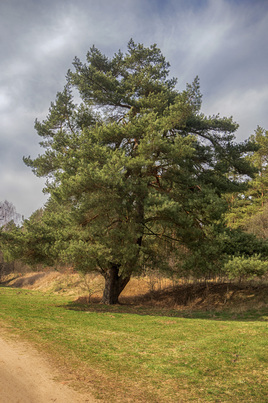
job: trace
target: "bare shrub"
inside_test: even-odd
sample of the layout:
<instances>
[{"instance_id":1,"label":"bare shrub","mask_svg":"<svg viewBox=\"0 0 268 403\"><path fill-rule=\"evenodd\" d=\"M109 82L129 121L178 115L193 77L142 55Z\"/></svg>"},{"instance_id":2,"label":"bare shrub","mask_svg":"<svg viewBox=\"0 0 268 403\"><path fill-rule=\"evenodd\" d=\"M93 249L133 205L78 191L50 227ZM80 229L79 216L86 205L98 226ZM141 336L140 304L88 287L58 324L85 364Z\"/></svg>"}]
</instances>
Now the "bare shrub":
<instances>
[{"instance_id":1,"label":"bare shrub","mask_svg":"<svg viewBox=\"0 0 268 403\"><path fill-rule=\"evenodd\" d=\"M88 274L83 273L79 273L81 281L80 283L80 287L82 291L87 293L87 303L90 303L91 297L95 294L102 292L104 287L103 282L103 278L99 275L95 273L86 273Z\"/></svg>"}]
</instances>

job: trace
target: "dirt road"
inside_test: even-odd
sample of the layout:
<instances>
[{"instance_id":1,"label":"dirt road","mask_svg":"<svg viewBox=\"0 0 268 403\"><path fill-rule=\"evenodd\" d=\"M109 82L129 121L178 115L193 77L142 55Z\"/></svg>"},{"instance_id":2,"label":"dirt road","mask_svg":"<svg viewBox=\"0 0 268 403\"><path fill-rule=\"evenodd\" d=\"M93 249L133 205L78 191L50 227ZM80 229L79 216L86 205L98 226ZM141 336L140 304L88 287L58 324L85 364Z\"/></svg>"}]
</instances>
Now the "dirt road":
<instances>
[{"instance_id":1,"label":"dirt road","mask_svg":"<svg viewBox=\"0 0 268 403\"><path fill-rule=\"evenodd\" d=\"M62 383L54 380L57 376L56 370L52 368L43 356L30 346L30 344L19 341L13 339L7 338L1 334L0 337L0 403L48 403L52 402L61 403L92 403L95 401L91 396L80 394Z\"/></svg>"}]
</instances>

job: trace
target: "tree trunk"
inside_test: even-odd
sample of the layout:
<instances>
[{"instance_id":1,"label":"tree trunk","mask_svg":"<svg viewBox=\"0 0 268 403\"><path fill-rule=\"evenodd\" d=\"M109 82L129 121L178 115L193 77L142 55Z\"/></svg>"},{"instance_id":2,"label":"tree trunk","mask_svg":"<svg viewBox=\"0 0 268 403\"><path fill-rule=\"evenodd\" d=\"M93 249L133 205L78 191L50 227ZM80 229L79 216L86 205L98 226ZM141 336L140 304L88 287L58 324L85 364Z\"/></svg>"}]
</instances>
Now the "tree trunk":
<instances>
[{"instance_id":1,"label":"tree trunk","mask_svg":"<svg viewBox=\"0 0 268 403\"><path fill-rule=\"evenodd\" d=\"M122 276L119 276L119 265L114 264L109 268L105 274L105 285L103 293L102 302L104 304L110 305L118 303L118 299L120 294L128 283L130 279L130 276L122 278Z\"/></svg>"}]
</instances>

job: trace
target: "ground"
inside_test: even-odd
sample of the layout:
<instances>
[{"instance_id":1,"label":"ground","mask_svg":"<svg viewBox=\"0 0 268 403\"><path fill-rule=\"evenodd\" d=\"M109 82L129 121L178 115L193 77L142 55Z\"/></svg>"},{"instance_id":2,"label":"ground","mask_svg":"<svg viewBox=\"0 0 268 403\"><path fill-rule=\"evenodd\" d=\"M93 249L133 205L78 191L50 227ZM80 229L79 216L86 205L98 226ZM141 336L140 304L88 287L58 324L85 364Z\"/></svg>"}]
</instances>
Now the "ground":
<instances>
[{"instance_id":1,"label":"ground","mask_svg":"<svg viewBox=\"0 0 268 403\"><path fill-rule=\"evenodd\" d=\"M257 309L266 308L268 304L268 278L257 281L244 283L220 281L200 282L189 282L165 278L160 275L149 275L141 277L136 277L132 278L122 293L119 298L119 302L124 305L130 307L141 306L188 311L195 310L223 310L227 309L237 313L253 309ZM85 276L80 275L69 270L62 272L54 271L32 272L21 274L16 273L8 275L3 284L12 287L38 290L45 292L67 295L72 299L76 299L82 302L100 302L104 283L102 276L89 275Z\"/></svg>"},{"instance_id":2,"label":"ground","mask_svg":"<svg viewBox=\"0 0 268 403\"><path fill-rule=\"evenodd\" d=\"M166 310L176 310L187 315L194 311L221 311L227 309L235 319L237 314L267 307L268 303L268 288L267 281L252 284L211 282L203 283L189 283L176 282L156 276L148 276L140 278L133 278L120 297L120 306L112 308L134 313L144 308L146 314L150 314L149 310L154 309L160 310L165 315ZM71 388L68 379L63 373L68 372L68 368L60 368L60 373L49 357L39 352L31 345L22 341L7 329L0 329L0 403L47 403L51 402L62 403L71 403L94 402L93 398L88 394L79 393ZM84 278L74 273L40 272L21 275L14 273L3 280L2 284L8 287L35 289L49 294L54 293L66 294L74 301L74 305L81 303L80 309L90 311L91 308L97 311L109 309L106 307L98 304L101 298L102 279L97 277ZM89 300L94 304L88 305Z\"/></svg>"},{"instance_id":3,"label":"ground","mask_svg":"<svg viewBox=\"0 0 268 403\"><path fill-rule=\"evenodd\" d=\"M46 358L29 344L21 341L14 337L11 337L6 331L0 330L0 399L1 403L47 403L51 402L62 403L92 403L96 401L89 395L81 394L70 388L64 382L57 380L58 374L56 368L49 364Z\"/></svg>"}]
</instances>

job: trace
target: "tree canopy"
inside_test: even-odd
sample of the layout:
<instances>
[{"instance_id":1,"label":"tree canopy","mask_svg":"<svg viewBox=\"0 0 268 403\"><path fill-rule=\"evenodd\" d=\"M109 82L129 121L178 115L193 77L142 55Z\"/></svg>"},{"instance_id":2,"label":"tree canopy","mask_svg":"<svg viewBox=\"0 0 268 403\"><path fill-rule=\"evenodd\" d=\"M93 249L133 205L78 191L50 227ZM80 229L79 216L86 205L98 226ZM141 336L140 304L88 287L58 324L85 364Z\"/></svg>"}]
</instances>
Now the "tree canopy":
<instances>
[{"instance_id":1,"label":"tree canopy","mask_svg":"<svg viewBox=\"0 0 268 403\"><path fill-rule=\"evenodd\" d=\"M85 64L75 57L72 70L68 71L66 86L51 105L46 120L34 124L45 152L34 159L24 158L25 163L32 168L35 174L47 178L45 192L49 193L50 200L41 219L26 222L23 236L32 235L34 226L47 245L40 256L40 262L47 256L55 260L59 259L72 264L76 269L84 271L98 270L105 278L106 282L103 298L104 303L116 303L121 292L133 273L139 273L144 267L161 268L168 270L185 267L190 263L191 267L200 272L217 270L221 249L220 243L215 242L220 232L224 230L223 216L228 206L223 194L240 191L253 171L245 155L255 149L254 142L235 143L235 135L238 125L231 119L217 115L205 116L201 111L201 96L198 77L182 91L176 89L176 79L169 77L169 64L155 44L149 47L129 41L126 53L118 52L110 59L93 46L87 54Z\"/></svg>"}]
</instances>

